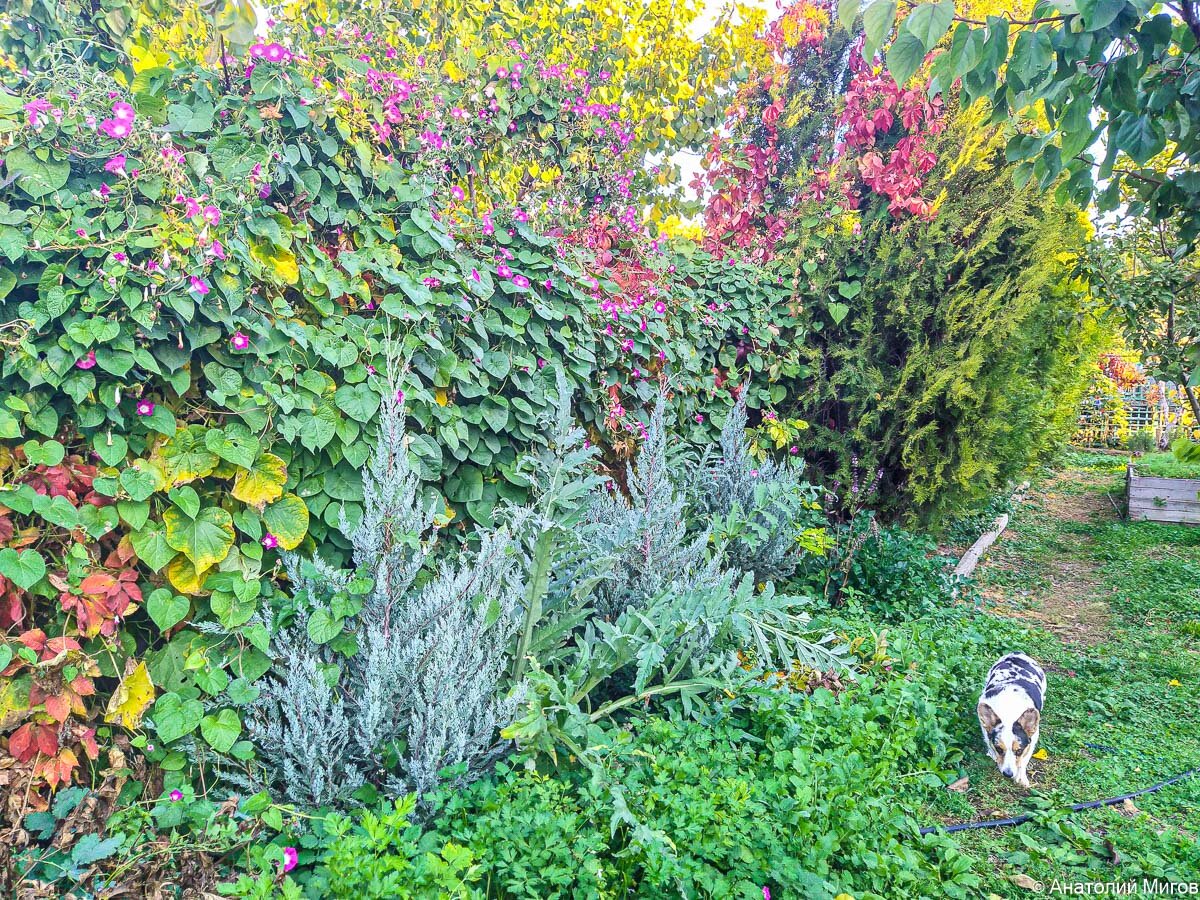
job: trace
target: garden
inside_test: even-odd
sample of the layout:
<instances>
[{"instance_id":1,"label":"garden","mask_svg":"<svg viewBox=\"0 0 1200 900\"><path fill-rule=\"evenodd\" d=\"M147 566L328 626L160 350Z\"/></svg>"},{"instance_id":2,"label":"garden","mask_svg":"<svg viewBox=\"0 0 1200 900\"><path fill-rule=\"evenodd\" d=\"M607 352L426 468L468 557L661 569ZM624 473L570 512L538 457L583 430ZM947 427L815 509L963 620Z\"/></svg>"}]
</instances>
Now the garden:
<instances>
[{"instance_id":1,"label":"garden","mask_svg":"<svg viewBox=\"0 0 1200 900\"><path fill-rule=\"evenodd\" d=\"M730 3L660 0L397 3L386 0L10 0L0 15L0 896L20 898L388 898L745 897L751 900L1021 897L1059 884L1142 883L1200 886L1200 528L1200 314L1195 244L1200 235L1200 4L1112 0ZM992 662L1019 649L1043 664L1050 684L1028 792L1001 776L982 742L975 708Z\"/></svg>"}]
</instances>

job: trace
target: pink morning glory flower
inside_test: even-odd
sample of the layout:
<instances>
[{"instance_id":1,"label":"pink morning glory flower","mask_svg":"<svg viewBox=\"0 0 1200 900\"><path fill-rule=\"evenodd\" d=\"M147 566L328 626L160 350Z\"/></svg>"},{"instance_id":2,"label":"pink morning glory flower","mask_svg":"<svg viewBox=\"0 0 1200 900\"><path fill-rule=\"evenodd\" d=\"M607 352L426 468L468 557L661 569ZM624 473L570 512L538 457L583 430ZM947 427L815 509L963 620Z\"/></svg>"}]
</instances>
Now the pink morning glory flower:
<instances>
[{"instance_id":1,"label":"pink morning glory flower","mask_svg":"<svg viewBox=\"0 0 1200 900\"><path fill-rule=\"evenodd\" d=\"M169 797L172 802L180 802L183 798L183 793L177 789L170 792Z\"/></svg>"},{"instance_id":2,"label":"pink morning glory flower","mask_svg":"<svg viewBox=\"0 0 1200 900\"><path fill-rule=\"evenodd\" d=\"M665 313L666 309L666 304L661 300L654 303L654 308L655 312L661 314Z\"/></svg>"},{"instance_id":3,"label":"pink morning glory flower","mask_svg":"<svg viewBox=\"0 0 1200 900\"><path fill-rule=\"evenodd\" d=\"M104 170L107 172L123 176L127 173L125 168L127 160L125 154L117 154L105 163Z\"/></svg>"},{"instance_id":4,"label":"pink morning glory flower","mask_svg":"<svg viewBox=\"0 0 1200 900\"><path fill-rule=\"evenodd\" d=\"M513 217L516 221L520 222L524 222L528 221L528 215L524 210L518 209L514 211Z\"/></svg>"},{"instance_id":5,"label":"pink morning glory flower","mask_svg":"<svg viewBox=\"0 0 1200 900\"><path fill-rule=\"evenodd\" d=\"M230 343L234 350L244 350L248 349L250 345L250 341L247 335L239 331L230 337Z\"/></svg>"},{"instance_id":6,"label":"pink morning glory flower","mask_svg":"<svg viewBox=\"0 0 1200 900\"><path fill-rule=\"evenodd\" d=\"M77 360L76 367L80 369L87 370L93 368L96 364L95 351L90 349L84 358Z\"/></svg>"},{"instance_id":7,"label":"pink morning glory flower","mask_svg":"<svg viewBox=\"0 0 1200 900\"><path fill-rule=\"evenodd\" d=\"M207 283L201 278L197 276L190 276L190 290L202 296L207 295L210 289Z\"/></svg>"},{"instance_id":8,"label":"pink morning glory flower","mask_svg":"<svg viewBox=\"0 0 1200 900\"><path fill-rule=\"evenodd\" d=\"M52 104L47 100L43 98L37 98L23 105L27 118L27 123L30 127L39 128L42 123L42 113L49 113L53 108Z\"/></svg>"},{"instance_id":9,"label":"pink morning glory flower","mask_svg":"<svg viewBox=\"0 0 1200 900\"><path fill-rule=\"evenodd\" d=\"M277 537L270 533L266 533L261 540L262 546L266 549L274 549L278 547L279 543Z\"/></svg>"},{"instance_id":10,"label":"pink morning glory flower","mask_svg":"<svg viewBox=\"0 0 1200 900\"><path fill-rule=\"evenodd\" d=\"M117 102L112 105L113 118L119 122L132 123L136 118L136 114L134 109L130 104L122 102Z\"/></svg>"},{"instance_id":11,"label":"pink morning glory flower","mask_svg":"<svg viewBox=\"0 0 1200 900\"><path fill-rule=\"evenodd\" d=\"M553 283L552 279L548 278L542 283L545 289L549 290L553 288Z\"/></svg>"},{"instance_id":12,"label":"pink morning glory flower","mask_svg":"<svg viewBox=\"0 0 1200 900\"><path fill-rule=\"evenodd\" d=\"M148 400L140 400L136 406L136 415L145 417L153 415L155 408L155 404Z\"/></svg>"},{"instance_id":13,"label":"pink morning glory flower","mask_svg":"<svg viewBox=\"0 0 1200 900\"><path fill-rule=\"evenodd\" d=\"M512 283L521 288L528 288L530 284L529 279L523 275L517 274L512 277Z\"/></svg>"},{"instance_id":14,"label":"pink morning glory flower","mask_svg":"<svg viewBox=\"0 0 1200 900\"><path fill-rule=\"evenodd\" d=\"M398 402L403 402L405 398L405 394L403 390L398 390L396 396Z\"/></svg>"},{"instance_id":15,"label":"pink morning glory flower","mask_svg":"<svg viewBox=\"0 0 1200 900\"><path fill-rule=\"evenodd\" d=\"M430 276L423 279L423 283L427 288L435 289L441 286L440 280L435 277Z\"/></svg>"},{"instance_id":16,"label":"pink morning glory flower","mask_svg":"<svg viewBox=\"0 0 1200 900\"><path fill-rule=\"evenodd\" d=\"M118 139L122 139L128 137L132 129L130 123L114 119L106 119L101 122L99 129L111 138Z\"/></svg>"},{"instance_id":17,"label":"pink morning glory flower","mask_svg":"<svg viewBox=\"0 0 1200 900\"><path fill-rule=\"evenodd\" d=\"M471 278L477 283L481 281L481 276L477 268L473 268L471 271Z\"/></svg>"},{"instance_id":18,"label":"pink morning glory flower","mask_svg":"<svg viewBox=\"0 0 1200 900\"><path fill-rule=\"evenodd\" d=\"M704 423L704 418L703 414L697 413L694 418L697 423Z\"/></svg>"},{"instance_id":19,"label":"pink morning glory flower","mask_svg":"<svg viewBox=\"0 0 1200 900\"><path fill-rule=\"evenodd\" d=\"M82 228L77 228L75 233L80 237L86 237L86 231Z\"/></svg>"},{"instance_id":20,"label":"pink morning glory flower","mask_svg":"<svg viewBox=\"0 0 1200 900\"><path fill-rule=\"evenodd\" d=\"M253 58L261 58L265 56L266 48L267 46L260 42L252 45L249 49L249 55Z\"/></svg>"},{"instance_id":21,"label":"pink morning glory flower","mask_svg":"<svg viewBox=\"0 0 1200 900\"><path fill-rule=\"evenodd\" d=\"M283 855L284 859L282 872L287 873L294 869L298 863L298 853L295 847L283 847Z\"/></svg>"},{"instance_id":22,"label":"pink morning glory flower","mask_svg":"<svg viewBox=\"0 0 1200 900\"><path fill-rule=\"evenodd\" d=\"M497 274L502 278L508 278L512 276L512 271L505 263L501 263L497 269Z\"/></svg>"},{"instance_id":23,"label":"pink morning glory flower","mask_svg":"<svg viewBox=\"0 0 1200 900\"><path fill-rule=\"evenodd\" d=\"M219 209L213 205L210 204L203 207L202 213L205 220L210 224L215 225L219 223L221 218L221 214Z\"/></svg>"},{"instance_id":24,"label":"pink morning glory flower","mask_svg":"<svg viewBox=\"0 0 1200 900\"><path fill-rule=\"evenodd\" d=\"M456 201L462 201L465 197L465 192L462 187L456 185L451 188L450 192L452 197Z\"/></svg>"}]
</instances>

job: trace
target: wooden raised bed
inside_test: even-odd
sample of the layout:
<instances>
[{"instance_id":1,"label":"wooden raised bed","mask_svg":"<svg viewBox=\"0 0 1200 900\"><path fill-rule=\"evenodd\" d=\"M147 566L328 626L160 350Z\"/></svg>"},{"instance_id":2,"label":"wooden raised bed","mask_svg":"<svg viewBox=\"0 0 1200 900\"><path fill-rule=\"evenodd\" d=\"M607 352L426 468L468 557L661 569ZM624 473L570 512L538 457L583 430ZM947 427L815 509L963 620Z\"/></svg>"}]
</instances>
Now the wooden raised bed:
<instances>
[{"instance_id":1,"label":"wooden raised bed","mask_svg":"<svg viewBox=\"0 0 1200 900\"><path fill-rule=\"evenodd\" d=\"M1200 478L1171 478L1143 475L1137 472L1134 464L1130 463L1127 470L1128 480L1128 515L1131 520L1147 520L1167 523L1200 524Z\"/></svg>"}]
</instances>

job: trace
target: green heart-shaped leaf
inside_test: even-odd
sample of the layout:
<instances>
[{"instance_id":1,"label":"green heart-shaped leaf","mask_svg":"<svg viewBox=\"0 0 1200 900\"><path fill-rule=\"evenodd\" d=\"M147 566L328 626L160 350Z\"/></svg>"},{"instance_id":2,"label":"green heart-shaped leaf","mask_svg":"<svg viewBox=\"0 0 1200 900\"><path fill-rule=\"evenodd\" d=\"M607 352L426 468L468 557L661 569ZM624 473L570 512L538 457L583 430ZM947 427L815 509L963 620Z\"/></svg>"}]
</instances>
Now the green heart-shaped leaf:
<instances>
[{"instance_id":1,"label":"green heart-shaped leaf","mask_svg":"<svg viewBox=\"0 0 1200 900\"><path fill-rule=\"evenodd\" d=\"M203 508L195 517L190 517L175 506L166 511L164 518L166 542L171 547L185 555L199 573L204 571L225 559L234 543L235 535L231 513L218 507Z\"/></svg>"},{"instance_id":2,"label":"green heart-shaped leaf","mask_svg":"<svg viewBox=\"0 0 1200 900\"><path fill-rule=\"evenodd\" d=\"M240 735L242 727L240 720L236 712L231 709L223 709L217 713L204 716L200 723L201 734L210 745L214 749L221 753L228 752Z\"/></svg>"},{"instance_id":3,"label":"green heart-shaped leaf","mask_svg":"<svg viewBox=\"0 0 1200 900\"><path fill-rule=\"evenodd\" d=\"M131 541L139 559L154 571L159 571L177 556L177 551L167 543L165 530L160 523L151 523L149 527L140 530L131 534Z\"/></svg>"},{"instance_id":4,"label":"green heart-shaped leaf","mask_svg":"<svg viewBox=\"0 0 1200 900\"><path fill-rule=\"evenodd\" d=\"M162 742L168 744L192 732L198 727L203 716L203 706L198 700L184 700L178 693L171 692L160 696L155 705L152 716L156 732Z\"/></svg>"},{"instance_id":5,"label":"green heart-shaped leaf","mask_svg":"<svg viewBox=\"0 0 1200 900\"><path fill-rule=\"evenodd\" d=\"M40 553L34 549L16 550L4 547L0 552L0 574L25 591L38 583L46 574L45 562Z\"/></svg>"},{"instance_id":6,"label":"green heart-shaped leaf","mask_svg":"<svg viewBox=\"0 0 1200 900\"><path fill-rule=\"evenodd\" d=\"M146 611L161 631L166 631L184 619L190 610L190 603L188 599L175 594L164 588L159 588L152 592L146 600Z\"/></svg>"}]
</instances>

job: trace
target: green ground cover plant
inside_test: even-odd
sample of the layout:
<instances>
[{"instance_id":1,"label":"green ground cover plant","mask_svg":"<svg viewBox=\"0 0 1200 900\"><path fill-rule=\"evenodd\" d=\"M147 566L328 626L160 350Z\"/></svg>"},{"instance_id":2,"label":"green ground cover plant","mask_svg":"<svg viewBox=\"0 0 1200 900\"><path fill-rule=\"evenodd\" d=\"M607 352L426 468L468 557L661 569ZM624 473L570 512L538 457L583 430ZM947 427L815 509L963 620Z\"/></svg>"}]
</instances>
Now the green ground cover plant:
<instances>
[{"instance_id":1,"label":"green ground cover plant","mask_svg":"<svg viewBox=\"0 0 1200 900\"><path fill-rule=\"evenodd\" d=\"M1174 478L1200 478L1200 462L1185 462L1172 452L1147 453L1146 455L1134 459L1134 465L1139 474L1159 477Z\"/></svg>"}]
</instances>

